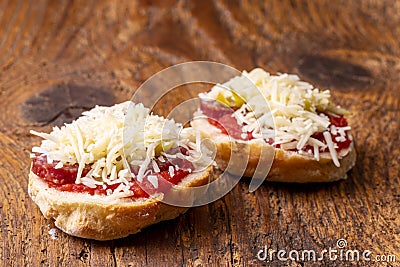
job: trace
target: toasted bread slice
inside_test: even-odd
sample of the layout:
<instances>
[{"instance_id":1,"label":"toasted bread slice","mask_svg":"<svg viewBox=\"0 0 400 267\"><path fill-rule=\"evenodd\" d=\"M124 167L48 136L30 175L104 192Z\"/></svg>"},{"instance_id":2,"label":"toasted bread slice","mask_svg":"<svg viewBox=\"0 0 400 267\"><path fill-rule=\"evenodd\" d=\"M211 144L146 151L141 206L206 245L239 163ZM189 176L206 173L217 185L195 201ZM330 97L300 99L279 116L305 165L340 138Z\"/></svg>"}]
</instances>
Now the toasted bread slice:
<instances>
[{"instance_id":1,"label":"toasted bread slice","mask_svg":"<svg viewBox=\"0 0 400 267\"><path fill-rule=\"evenodd\" d=\"M202 138L206 138L212 140L217 150L216 161L219 168L226 169L228 165L232 166L228 171L235 175L242 175L247 177L266 178L258 176L255 172L258 164L265 165L266 169L270 167L270 161L273 157L272 165L267 178L268 181L301 183L316 182L330 182L346 178L346 172L352 168L355 164L356 158L356 152L353 144L345 151L343 151L343 156L339 159L340 167L335 166L329 153L320 154L320 159L318 160L311 156L302 155L292 151L286 151L272 146L259 140L253 140L247 141L234 139L225 134L221 133L219 129L210 124L206 118L192 120L191 124L193 128L197 129L201 132ZM247 165L245 169L234 169L238 166L247 161ZM232 152L236 157L231 157ZM265 158L266 162L262 163ZM237 162L229 162L233 160Z\"/></svg>"},{"instance_id":2,"label":"toasted bread slice","mask_svg":"<svg viewBox=\"0 0 400 267\"><path fill-rule=\"evenodd\" d=\"M156 197L136 199L116 199L112 201L108 200L106 196L92 195L83 193L67 192L63 192L51 187L34 173L30 172L28 190L29 194L33 200L39 207L45 218L55 220L55 225L63 231L71 235L84 238L99 240L108 240L120 238L139 232L143 228L161 221L174 219L186 211L189 208L172 206L162 202L163 194L160 194ZM189 174L179 185L183 186L177 190L184 197L194 197L189 195L185 188L201 186L208 183L213 174L213 167L211 166L201 172Z\"/></svg>"},{"instance_id":3,"label":"toasted bread slice","mask_svg":"<svg viewBox=\"0 0 400 267\"><path fill-rule=\"evenodd\" d=\"M194 114L194 118L191 122L192 127L201 132L202 137L210 139L215 145L217 152L216 161L221 169L227 169L231 174L260 178L267 178L272 181L306 183L304 182L325 182L338 180L346 177L346 172L354 166L356 158L353 138L350 132L351 128L344 116L352 113L332 103L330 90L321 90L302 80L297 75L289 74L281 74L273 75L261 69L255 69L249 72L244 71L241 76L237 76L222 84L215 85L210 91L199 94L200 100L200 110Z\"/></svg>"},{"instance_id":4,"label":"toasted bread slice","mask_svg":"<svg viewBox=\"0 0 400 267\"><path fill-rule=\"evenodd\" d=\"M76 120L61 127L54 127L51 133L30 132L44 139L39 147L32 147L32 162L29 178L28 192L45 217L55 219L55 225L65 232L75 236L99 240L106 240L120 238L140 231L142 228L160 221L172 219L184 212L205 192L206 186L192 191L188 188L207 184L212 177L213 171L213 160L201 151L199 140L190 141L194 138L191 127L183 129L181 124L153 114L141 104L135 104L127 101L110 107L96 107L84 113Z\"/></svg>"}]
</instances>

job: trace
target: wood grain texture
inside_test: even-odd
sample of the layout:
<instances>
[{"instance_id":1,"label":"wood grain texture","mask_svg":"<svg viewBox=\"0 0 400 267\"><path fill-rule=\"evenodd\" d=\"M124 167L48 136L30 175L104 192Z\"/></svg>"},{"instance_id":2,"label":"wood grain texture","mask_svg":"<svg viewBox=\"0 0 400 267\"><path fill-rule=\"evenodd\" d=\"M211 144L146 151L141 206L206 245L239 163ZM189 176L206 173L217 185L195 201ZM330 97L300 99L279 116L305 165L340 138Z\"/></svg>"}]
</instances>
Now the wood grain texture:
<instances>
[{"instance_id":1,"label":"wood grain texture","mask_svg":"<svg viewBox=\"0 0 400 267\"><path fill-rule=\"evenodd\" d=\"M337 238L347 239L349 249L370 250L374 254L394 254L398 261L394 263L381 263L382 266L400 266L400 53L400 1L305 1L301 0L283 1L117 1L49 1L1 0L0 5L0 179L0 266L250 266L268 264L257 260L256 253L266 245L272 249L312 249L319 251L335 246ZM192 209L179 218L150 227L142 232L124 239L107 242L98 242L71 237L59 231L55 240L47 233L54 225L43 217L27 194L30 149L40 141L28 134L30 129L49 131L53 125L58 125L73 118L96 103L109 104L129 99L138 86L156 72L174 64L192 60L211 60L228 64L240 70L262 67L272 72L292 72L322 88L330 87L335 101L353 112L349 120L354 129L358 159L347 180L330 184L296 185L265 183L254 193L248 193L248 183L243 181L229 194L212 204ZM275 259L270 266L381 266L377 262L347 262L333 261L309 262L279 261Z\"/></svg>"}]
</instances>

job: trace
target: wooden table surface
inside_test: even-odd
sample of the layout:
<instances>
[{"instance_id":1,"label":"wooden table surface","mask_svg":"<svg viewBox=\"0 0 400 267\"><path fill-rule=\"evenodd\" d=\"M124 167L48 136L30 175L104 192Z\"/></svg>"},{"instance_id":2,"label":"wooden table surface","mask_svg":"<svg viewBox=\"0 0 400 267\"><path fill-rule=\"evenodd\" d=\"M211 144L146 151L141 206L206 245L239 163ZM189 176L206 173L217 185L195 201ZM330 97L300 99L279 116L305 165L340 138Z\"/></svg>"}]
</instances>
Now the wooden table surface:
<instances>
[{"instance_id":1,"label":"wooden table surface","mask_svg":"<svg viewBox=\"0 0 400 267\"><path fill-rule=\"evenodd\" d=\"M30 1L0 0L0 7L0 199L0 266L244 266L268 264L272 266L400 266L400 140L399 136L400 66L400 1L253 1L241 0L237 3L229 0L203 1ZM142 82L158 71L175 64L193 60L207 60L225 63L240 70L262 67L273 73L280 72L294 73L322 88L330 88L335 101L353 112L349 119L355 136L358 159L347 180L328 184L313 184L305 185L265 183L254 193L248 193L248 182L242 181L226 196L211 204L191 209L179 218L150 227L137 234L116 241L100 242L71 237L58 230L55 239L47 232L54 227L53 221L45 219L27 194L30 148L41 141L29 134L29 129L48 131L54 126L70 120L96 104L111 104L129 99ZM281 261L275 256L272 262L260 262L256 254L266 246L275 250L314 250L335 249L338 238L347 240L346 249L371 251L370 262L331 261L326 257L321 261ZM398 262L384 263L374 262L379 255L396 257Z\"/></svg>"}]
</instances>

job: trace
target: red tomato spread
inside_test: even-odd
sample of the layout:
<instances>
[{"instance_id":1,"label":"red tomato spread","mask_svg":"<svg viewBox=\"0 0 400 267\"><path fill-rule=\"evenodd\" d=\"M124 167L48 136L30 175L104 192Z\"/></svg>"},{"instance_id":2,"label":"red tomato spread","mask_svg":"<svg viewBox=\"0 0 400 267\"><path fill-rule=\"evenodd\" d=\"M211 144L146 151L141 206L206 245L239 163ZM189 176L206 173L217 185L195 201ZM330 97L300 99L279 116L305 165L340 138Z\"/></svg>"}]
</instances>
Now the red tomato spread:
<instances>
[{"instance_id":1,"label":"red tomato spread","mask_svg":"<svg viewBox=\"0 0 400 267\"><path fill-rule=\"evenodd\" d=\"M45 181L49 186L58 190L63 191L82 193L87 193L91 195L106 195L108 189L115 190L121 183L117 183L112 185L96 185L95 189L82 184L76 184L75 182L78 170L78 164L63 164L63 168L54 168L59 161L48 162L47 157L43 155L37 155L32 160L32 172ZM158 192L167 192L172 185L181 182L194 168L191 162L184 159L175 158L177 159L166 159L165 162L157 161L160 171L155 173L152 167L147 169L152 171L151 175L158 176L158 187L154 188L153 184L149 182L146 175L140 184L135 180L133 178L130 190L135 194L129 198L147 198L151 194ZM82 173L82 178L90 171L91 167L90 165L86 165ZM174 174L171 177L169 170L170 166L174 167ZM131 171L136 174L138 169L135 165L131 170ZM179 148L182 154L186 154L187 150L183 148ZM174 149L177 151L170 151L167 153L176 153L179 149Z\"/></svg>"},{"instance_id":2,"label":"red tomato spread","mask_svg":"<svg viewBox=\"0 0 400 267\"><path fill-rule=\"evenodd\" d=\"M208 116L208 122L216 127L221 130L221 132L230 136L236 139L243 140L249 140L253 139L252 132L242 133L242 126L238 124L236 119L231 115L238 109L234 108L229 108L224 106L216 101L212 100L200 100L200 108L204 115Z\"/></svg>"},{"instance_id":3,"label":"red tomato spread","mask_svg":"<svg viewBox=\"0 0 400 267\"><path fill-rule=\"evenodd\" d=\"M200 100L200 109L208 118L208 122L219 129L220 129L223 134L227 134L233 138L241 140L250 140L254 138L251 132L243 133L242 130L243 125L239 125L236 119L232 115L237 109L233 108L229 108L213 100ZM340 133L332 134L331 132L332 139L337 145L336 151L340 152L342 149L346 149L350 146L351 142L346 131L345 134L345 140L341 142L334 141L339 134ZM344 127L348 125L347 120L342 116L336 117L328 114L324 114L328 116L331 124L337 127ZM310 136L326 144L324 137L322 132ZM313 151L313 146L307 145L303 148L304 152L309 150ZM325 148L322 152L329 152L328 148ZM273 140L266 141L270 144L273 144ZM279 144L275 147L280 148Z\"/></svg>"},{"instance_id":4,"label":"red tomato spread","mask_svg":"<svg viewBox=\"0 0 400 267\"><path fill-rule=\"evenodd\" d=\"M335 142L335 138L339 136L339 133L333 134L331 131L331 135L333 142L337 144L337 146L336 151L340 152L342 149L346 149L350 147L351 141L346 131L345 134L345 141L341 142ZM337 127L344 127L348 125L347 121L343 116L337 117L331 116L333 115L326 114L329 118L331 125L333 125ZM320 132L313 135L311 136L314 138L326 144L326 142L322 132ZM312 147L307 145L308 146L305 146L304 150L312 149ZM327 152L330 150L326 147L322 152Z\"/></svg>"}]
</instances>

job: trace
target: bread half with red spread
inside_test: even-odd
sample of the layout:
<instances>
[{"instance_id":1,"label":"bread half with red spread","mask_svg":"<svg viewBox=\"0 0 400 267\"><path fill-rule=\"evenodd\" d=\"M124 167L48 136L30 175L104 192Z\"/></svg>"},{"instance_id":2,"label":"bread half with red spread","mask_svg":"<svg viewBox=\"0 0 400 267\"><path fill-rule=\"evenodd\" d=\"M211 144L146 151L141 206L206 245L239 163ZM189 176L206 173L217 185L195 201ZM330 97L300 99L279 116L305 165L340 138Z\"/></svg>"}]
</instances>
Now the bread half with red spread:
<instances>
[{"instance_id":1,"label":"bread half with red spread","mask_svg":"<svg viewBox=\"0 0 400 267\"><path fill-rule=\"evenodd\" d=\"M250 73L245 72L223 84L216 85L209 92L200 94L200 107L191 123L192 127L201 132L202 137L213 141L217 150L216 162L220 168L225 169L229 165L228 171L236 175L266 179L270 181L303 183L312 182L328 182L347 178L346 173L355 165L356 155L353 138L350 132L351 128L344 116L351 113L332 103L329 90L322 91L301 80L295 75L284 74L272 75L261 69L254 69Z\"/></svg>"},{"instance_id":2,"label":"bread half with red spread","mask_svg":"<svg viewBox=\"0 0 400 267\"><path fill-rule=\"evenodd\" d=\"M30 132L43 138L41 145L33 148L31 156L32 162L29 178L28 193L46 218L54 219L56 227L73 236L99 240L108 240L120 238L136 233L145 227L158 222L175 218L188 209L202 190L193 193L190 188L208 184L213 177L213 162L196 142L192 128L182 129L181 125L162 117L150 114L148 109L139 104L126 102L110 107L97 106L76 120L61 127L54 127L51 133L39 133L34 131Z\"/></svg>"}]
</instances>

